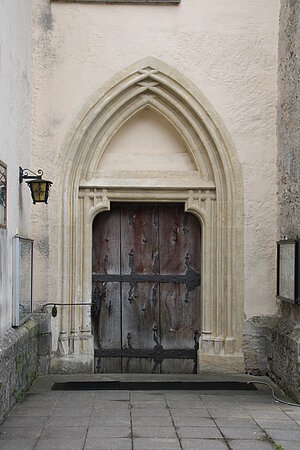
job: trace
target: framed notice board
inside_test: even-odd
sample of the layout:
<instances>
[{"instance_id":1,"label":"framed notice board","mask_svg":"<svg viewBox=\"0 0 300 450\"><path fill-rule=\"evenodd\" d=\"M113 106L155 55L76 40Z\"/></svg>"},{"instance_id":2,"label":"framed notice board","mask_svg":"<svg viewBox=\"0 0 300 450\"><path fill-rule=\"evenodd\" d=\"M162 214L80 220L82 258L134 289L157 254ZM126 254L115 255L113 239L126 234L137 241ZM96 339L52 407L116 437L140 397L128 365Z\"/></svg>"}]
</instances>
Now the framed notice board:
<instances>
[{"instance_id":1,"label":"framed notice board","mask_svg":"<svg viewBox=\"0 0 300 450\"><path fill-rule=\"evenodd\" d=\"M33 240L22 238L16 235L13 239L13 301L13 326L18 326L27 320L32 312L32 299L33 265Z\"/></svg>"},{"instance_id":2,"label":"framed notice board","mask_svg":"<svg viewBox=\"0 0 300 450\"><path fill-rule=\"evenodd\" d=\"M278 242L277 243L277 297L282 300L295 304L300 304L300 240L283 240Z\"/></svg>"},{"instance_id":3,"label":"framed notice board","mask_svg":"<svg viewBox=\"0 0 300 450\"><path fill-rule=\"evenodd\" d=\"M0 162L0 228L6 228L7 214L7 166L1 160Z\"/></svg>"}]
</instances>

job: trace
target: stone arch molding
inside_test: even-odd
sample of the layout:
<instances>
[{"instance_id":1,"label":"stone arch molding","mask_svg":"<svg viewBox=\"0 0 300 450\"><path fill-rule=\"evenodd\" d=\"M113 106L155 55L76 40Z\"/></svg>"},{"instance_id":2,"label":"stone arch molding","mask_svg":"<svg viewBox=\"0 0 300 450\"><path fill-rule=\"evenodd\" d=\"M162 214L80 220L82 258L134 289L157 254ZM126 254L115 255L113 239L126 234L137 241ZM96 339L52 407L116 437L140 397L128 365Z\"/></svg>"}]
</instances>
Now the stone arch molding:
<instances>
[{"instance_id":1,"label":"stone arch molding","mask_svg":"<svg viewBox=\"0 0 300 450\"><path fill-rule=\"evenodd\" d=\"M64 144L58 164L62 169L59 182L60 190L57 194L59 205L59 222L51 231L53 243L52 261L54 272L60 275L52 296L62 303L87 303L91 301L92 255L92 221L99 212L110 210L110 201L131 201L184 202L186 211L196 214L202 225L202 326L199 353L198 371L241 372L244 366L242 352L243 290L243 183L241 169L234 146L222 121L207 100L192 83L171 67L154 58L146 58L124 70L96 93L85 106L74 123ZM181 136L197 170L189 172L130 172L102 173L98 169L107 145L115 134L126 122L144 108L152 108L167 119ZM91 331L90 308L83 306L75 306L71 308L61 308L57 323L55 347L57 351L52 360L52 371L93 371L93 338Z\"/></svg>"}]
</instances>

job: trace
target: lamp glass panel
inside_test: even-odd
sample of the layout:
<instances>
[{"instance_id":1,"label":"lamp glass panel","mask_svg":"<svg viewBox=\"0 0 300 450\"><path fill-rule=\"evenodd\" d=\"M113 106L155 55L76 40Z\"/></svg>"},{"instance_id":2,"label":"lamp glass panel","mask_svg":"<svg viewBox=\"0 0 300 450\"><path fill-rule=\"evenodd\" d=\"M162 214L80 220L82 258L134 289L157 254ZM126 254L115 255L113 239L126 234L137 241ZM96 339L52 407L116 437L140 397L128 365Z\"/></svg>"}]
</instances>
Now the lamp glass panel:
<instances>
[{"instance_id":1,"label":"lamp glass panel","mask_svg":"<svg viewBox=\"0 0 300 450\"><path fill-rule=\"evenodd\" d=\"M46 190L46 182L40 182L33 181L32 184L32 192L35 202L45 202Z\"/></svg>"}]
</instances>

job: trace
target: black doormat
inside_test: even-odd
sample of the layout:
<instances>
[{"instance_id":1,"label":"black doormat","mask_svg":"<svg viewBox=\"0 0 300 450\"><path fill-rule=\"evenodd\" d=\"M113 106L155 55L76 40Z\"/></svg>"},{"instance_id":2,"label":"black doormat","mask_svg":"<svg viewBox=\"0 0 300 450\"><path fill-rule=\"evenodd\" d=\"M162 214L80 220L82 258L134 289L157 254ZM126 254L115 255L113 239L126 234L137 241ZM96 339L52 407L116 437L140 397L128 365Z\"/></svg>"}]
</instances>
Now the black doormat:
<instances>
[{"instance_id":1,"label":"black doormat","mask_svg":"<svg viewBox=\"0 0 300 450\"><path fill-rule=\"evenodd\" d=\"M51 390L77 391L100 390L152 391L181 390L191 391L196 390L257 390L253 383L249 384L245 382L176 382L136 382L114 381L92 381L76 382L58 382L53 384Z\"/></svg>"}]
</instances>

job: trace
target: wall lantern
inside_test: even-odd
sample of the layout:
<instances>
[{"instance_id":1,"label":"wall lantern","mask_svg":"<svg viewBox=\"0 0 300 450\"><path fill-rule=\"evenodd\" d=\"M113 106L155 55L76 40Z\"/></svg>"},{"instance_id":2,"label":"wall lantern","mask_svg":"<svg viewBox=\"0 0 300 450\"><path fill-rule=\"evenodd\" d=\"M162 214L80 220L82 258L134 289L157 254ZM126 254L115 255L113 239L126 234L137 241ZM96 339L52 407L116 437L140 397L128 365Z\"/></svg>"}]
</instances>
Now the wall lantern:
<instances>
[{"instance_id":1,"label":"wall lantern","mask_svg":"<svg viewBox=\"0 0 300 450\"><path fill-rule=\"evenodd\" d=\"M22 183L23 179L28 180L26 182L30 188L33 202L33 204L39 203L43 203L47 204L48 197L50 185L54 184L50 181L42 179L43 171L40 169L35 173L29 169L23 169L19 166L19 182Z\"/></svg>"}]
</instances>

